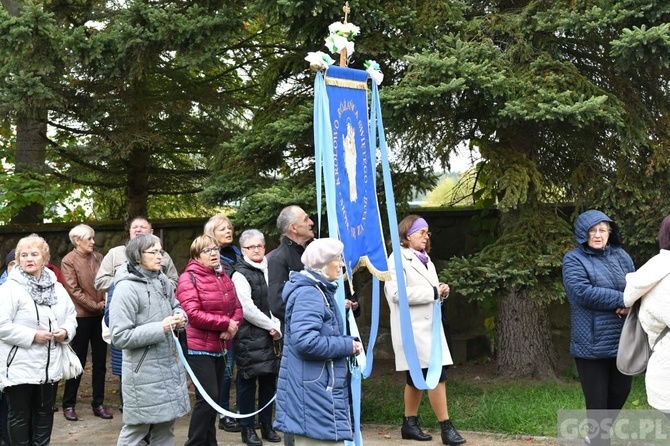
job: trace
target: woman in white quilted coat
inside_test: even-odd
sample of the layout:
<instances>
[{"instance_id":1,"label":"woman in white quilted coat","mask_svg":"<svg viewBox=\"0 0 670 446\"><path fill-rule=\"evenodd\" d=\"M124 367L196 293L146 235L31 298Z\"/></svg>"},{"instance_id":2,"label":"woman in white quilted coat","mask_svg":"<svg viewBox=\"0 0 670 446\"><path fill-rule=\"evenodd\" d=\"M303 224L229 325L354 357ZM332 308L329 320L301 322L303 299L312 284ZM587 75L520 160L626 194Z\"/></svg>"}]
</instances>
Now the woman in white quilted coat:
<instances>
[{"instance_id":1,"label":"woman in white quilted coat","mask_svg":"<svg viewBox=\"0 0 670 446\"><path fill-rule=\"evenodd\" d=\"M624 293L624 302L627 307L631 307L638 299L642 299L639 314L639 319L641 324L648 336L650 346L654 346L658 337L666 327L670 325L670 214L662 220L659 236L660 252L635 272L626 275L626 287ZM653 353L649 361L645 378L648 403L658 410L670 415L670 333L655 345Z\"/></svg>"},{"instance_id":2,"label":"woman in white quilted coat","mask_svg":"<svg viewBox=\"0 0 670 446\"><path fill-rule=\"evenodd\" d=\"M0 288L0 387L7 401L8 415L7 427L11 444L18 445L49 446L54 416L52 408L54 404L55 388L62 377L62 345L70 342L76 334L77 321L75 307L64 287L57 282L55 274L45 266L50 260L49 246L42 237L33 234L20 240L16 248L16 259L19 263L10 273L7 281Z\"/></svg>"}]
</instances>

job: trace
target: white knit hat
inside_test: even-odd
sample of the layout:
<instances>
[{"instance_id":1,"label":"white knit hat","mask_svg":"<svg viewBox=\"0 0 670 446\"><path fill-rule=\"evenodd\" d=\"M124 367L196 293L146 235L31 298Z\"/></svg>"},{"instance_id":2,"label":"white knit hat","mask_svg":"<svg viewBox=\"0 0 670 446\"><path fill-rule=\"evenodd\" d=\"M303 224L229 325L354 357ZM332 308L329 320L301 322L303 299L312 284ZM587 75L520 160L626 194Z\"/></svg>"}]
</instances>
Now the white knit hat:
<instances>
[{"instance_id":1,"label":"white knit hat","mask_svg":"<svg viewBox=\"0 0 670 446\"><path fill-rule=\"evenodd\" d=\"M317 270L323 268L329 263L342 255L344 247L343 243L337 239L331 238L314 239L307 247L302 255L301 260L304 265L308 268Z\"/></svg>"}]
</instances>

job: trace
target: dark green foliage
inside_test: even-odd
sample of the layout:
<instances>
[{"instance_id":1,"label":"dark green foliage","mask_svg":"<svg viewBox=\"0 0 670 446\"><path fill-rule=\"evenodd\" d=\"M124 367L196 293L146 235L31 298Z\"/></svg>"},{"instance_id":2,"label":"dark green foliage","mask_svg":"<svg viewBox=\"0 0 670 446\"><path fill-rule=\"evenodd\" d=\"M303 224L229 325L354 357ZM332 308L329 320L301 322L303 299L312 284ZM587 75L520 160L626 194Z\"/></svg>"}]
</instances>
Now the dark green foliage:
<instances>
[{"instance_id":1,"label":"dark green foliage","mask_svg":"<svg viewBox=\"0 0 670 446\"><path fill-rule=\"evenodd\" d=\"M556 279L556 273L561 267L563 255L575 244L571 229L565 220L552 209L537 209L532 211L524 209L510 224L496 242L483 248L480 252L467 258L453 258L446 269L440 273L440 278L451 285L462 295L471 299L480 300L495 299L511 290L528 290L531 298L546 302L563 298L564 292L561 281Z\"/></svg>"}]
</instances>

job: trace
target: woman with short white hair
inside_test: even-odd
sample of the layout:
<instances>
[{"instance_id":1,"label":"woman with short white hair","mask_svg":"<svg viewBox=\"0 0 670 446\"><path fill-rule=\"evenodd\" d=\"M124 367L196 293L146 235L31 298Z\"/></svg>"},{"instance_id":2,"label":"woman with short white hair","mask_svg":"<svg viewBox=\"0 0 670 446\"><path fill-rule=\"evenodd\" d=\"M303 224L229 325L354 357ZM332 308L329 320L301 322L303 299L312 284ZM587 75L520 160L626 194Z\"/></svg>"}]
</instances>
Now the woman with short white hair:
<instances>
[{"instance_id":1,"label":"woman with short white hair","mask_svg":"<svg viewBox=\"0 0 670 446\"><path fill-rule=\"evenodd\" d=\"M61 268L66 288L76 308L78 328L77 336L73 339L71 345L85 369L89 343L91 348L92 368L92 396L91 405L93 414L103 419L110 419L114 416L103 406L104 398L107 352L107 344L102 337L102 328L101 324L105 307L105 295L104 291L95 290L94 282L104 256L94 250L95 244L95 233L92 227L81 223L70 230L69 237L74 247L63 259L61 263ZM78 421L78 416L75 411L78 391L82 375L66 381L62 403L64 417L69 421Z\"/></svg>"},{"instance_id":2,"label":"woman with short white hair","mask_svg":"<svg viewBox=\"0 0 670 446\"><path fill-rule=\"evenodd\" d=\"M353 440L353 434L347 386L348 358L358 354L362 351L362 343L353 337L344 335L344 322L334 296L344 263L342 257L344 245L339 240L332 238L315 239L308 245L301 257L305 270L291 273L281 296L286 303L284 345L277 388L277 402L275 428L287 434L293 434L296 446L320 445L324 444L343 445L345 440Z\"/></svg>"}]
</instances>

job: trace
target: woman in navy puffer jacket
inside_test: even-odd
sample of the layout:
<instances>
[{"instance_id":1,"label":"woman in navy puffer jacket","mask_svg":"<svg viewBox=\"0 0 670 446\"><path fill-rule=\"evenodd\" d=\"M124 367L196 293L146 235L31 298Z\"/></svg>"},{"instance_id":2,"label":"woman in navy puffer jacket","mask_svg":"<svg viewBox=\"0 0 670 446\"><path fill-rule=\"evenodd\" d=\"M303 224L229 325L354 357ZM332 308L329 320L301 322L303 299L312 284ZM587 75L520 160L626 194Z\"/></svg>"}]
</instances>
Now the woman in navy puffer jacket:
<instances>
[{"instance_id":1,"label":"woman in navy puffer jacket","mask_svg":"<svg viewBox=\"0 0 670 446\"><path fill-rule=\"evenodd\" d=\"M344 444L345 440L353 440L352 423L350 417L347 384L348 357L359 354L362 350L362 344L353 337L344 335L344 323L335 300L336 282L344 265L342 260L343 244L338 240L330 238L315 239L305 250L301 259L306 268L301 272L291 272L281 297L286 303L284 347L279 373L275 427L282 432L295 435L295 446L330 444Z\"/></svg>"},{"instance_id":2,"label":"woman in navy puffer jacket","mask_svg":"<svg viewBox=\"0 0 670 446\"><path fill-rule=\"evenodd\" d=\"M614 221L599 210L589 210L578 216L575 226L575 236L578 246L567 253L563 260L563 280L571 310L571 331L570 354L574 357L583 390L587 410L608 409L620 410L627 399L633 378L619 373L616 364L616 358L619 339L627 311L623 299L623 292L626 284L625 275L634 270L633 261L621 246L618 228ZM589 436L596 436L597 432L607 433L602 425L590 430ZM609 440L591 438L591 445L609 444ZM601 417L590 414L589 418L598 421Z\"/></svg>"},{"instance_id":3,"label":"woman in navy puffer jacket","mask_svg":"<svg viewBox=\"0 0 670 446\"><path fill-rule=\"evenodd\" d=\"M183 309L188 314L189 322L186 330L188 351L188 363L209 396L216 401L219 394L219 387L225 372L226 354L243 319L243 312L232 281L221 268L217 240L207 234L194 239L190 249L191 259L179 279L176 294ZM217 446L215 422L217 413L206 401L198 391L191 419L186 446L194 445Z\"/></svg>"}]
</instances>

